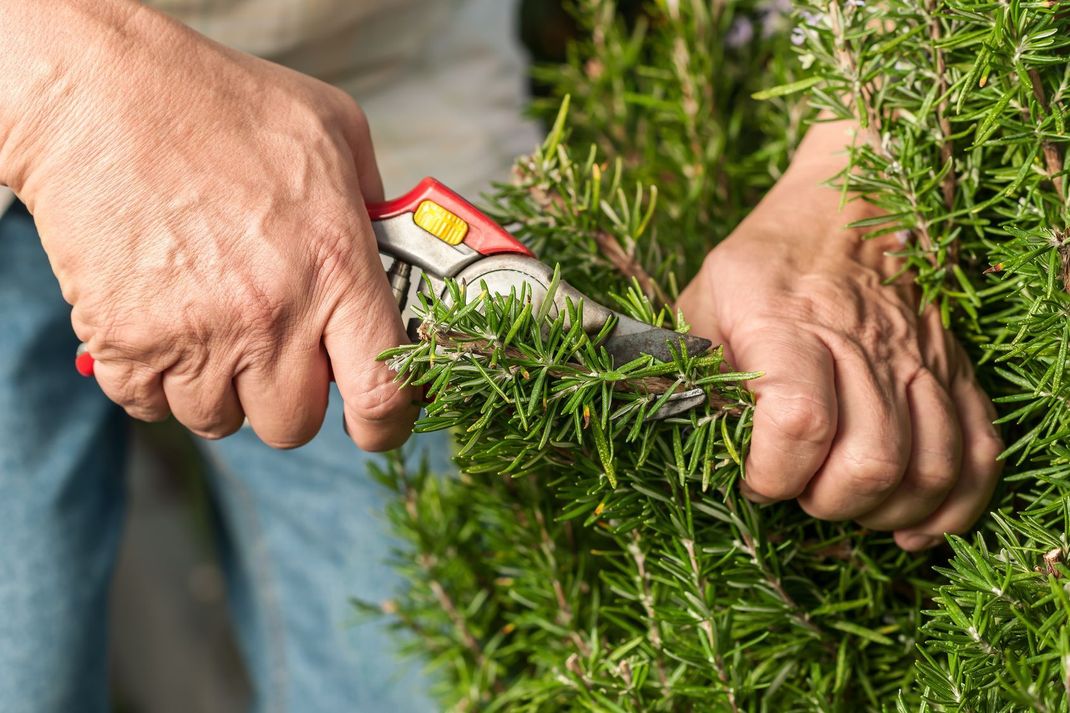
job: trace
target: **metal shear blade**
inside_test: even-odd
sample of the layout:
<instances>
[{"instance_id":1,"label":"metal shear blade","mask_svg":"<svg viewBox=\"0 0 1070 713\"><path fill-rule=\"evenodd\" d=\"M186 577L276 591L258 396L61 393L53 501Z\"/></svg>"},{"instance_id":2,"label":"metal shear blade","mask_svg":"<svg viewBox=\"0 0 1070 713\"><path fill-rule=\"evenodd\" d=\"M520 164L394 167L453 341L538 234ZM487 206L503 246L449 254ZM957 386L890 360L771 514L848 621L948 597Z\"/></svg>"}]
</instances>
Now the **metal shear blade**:
<instances>
[{"instance_id":1,"label":"metal shear blade","mask_svg":"<svg viewBox=\"0 0 1070 713\"><path fill-rule=\"evenodd\" d=\"M660 361L670 361L673 357L670 345L686 349L688 354L701 354L712 346L710 340L651 326L615 312L618 320L614 330L604 343L606 349L614 359L615 363L626 363L646 354ZM656 412L649 416L648 420L660 420L683 414L706 403L707 396L701 387L675 392Z\"/></svg>"},{"instance_id":2,"label":"metal shear blade","mask_svg":"<svg viewBox=\"0 0 1070 713\"><path fill-rule=\"evenodd\" d=\"M616 322L613 330L602 344L617 364L624 364L646 354L659 361L667 362L673 359L672 347L686 349L689 354L700 354L710 348L711 342L706 339L652 326L631 318L607 307L588 297L564 281L559 282L551 296L549 290L554 274L548 266L533 258L510 254L492 256L476 261L459 273L457 281L472 285L486 284L491 293L502 294L519 293L523 284L528 285L534 309L538 309L549 295L553 303L549 313L553 316L565 310L567 303L582 304L583 329L589 334L597 333L609 319L614 318ZM649 419L658 420L681 414L706 402L705 392L698 387L673 394Z\"/></svg>"}]
</instances>

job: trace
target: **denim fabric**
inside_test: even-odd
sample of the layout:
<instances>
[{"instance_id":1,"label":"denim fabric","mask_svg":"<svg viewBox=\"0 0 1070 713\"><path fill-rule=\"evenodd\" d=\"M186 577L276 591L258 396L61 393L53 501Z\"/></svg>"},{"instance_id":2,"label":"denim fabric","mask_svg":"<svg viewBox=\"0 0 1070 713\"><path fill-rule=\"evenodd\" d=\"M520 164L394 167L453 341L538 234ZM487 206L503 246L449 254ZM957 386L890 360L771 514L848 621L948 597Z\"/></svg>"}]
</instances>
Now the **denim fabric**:
<instances>
[{"instance_id":1,"label":"denim fabric","mask_svg":"<svg viewBox=\"0 0 1070 713\"><path fill-rule=\"evenodd\" d=\"M0 709L6 713L101 712L108 710L105 649L107 588L114 562L122 521L122 469L127 429L122 412L103 396L96 385L71 373L71 355L78 344L70 327L69 312L38 241L31 217L17 205L0 220Z\"/></svg>"},{"instance_id":2,"label":"denim fabric","mask_svg":"<svg viewBox=\"0 0 1070 713\"><path fill-rule=\"evenodd\" d=\"M128 426L124 414L103 396L94 382L76 376L71 365L76 342L71 332L68 313L26 210L18 206L0 218L0 711L7 713L102 713L108 709L106 665L106 596L124 515L122 479ZM415 664L397 657L396 643L381 621L355 623L349 597L383 601L401 585L385 562L393 546L382 514L386 494L366 475L368 459L343 434L339 400L335 392L323 431L311 444L290 452L271 451L246 430L217 443L202 443L221 521L220 531L234 619L256 693L256 711L315 713L413 713L432 710L425 680ZM443 468L449 461L442 437L421 440Z\"/></svg>"}]
</instances>

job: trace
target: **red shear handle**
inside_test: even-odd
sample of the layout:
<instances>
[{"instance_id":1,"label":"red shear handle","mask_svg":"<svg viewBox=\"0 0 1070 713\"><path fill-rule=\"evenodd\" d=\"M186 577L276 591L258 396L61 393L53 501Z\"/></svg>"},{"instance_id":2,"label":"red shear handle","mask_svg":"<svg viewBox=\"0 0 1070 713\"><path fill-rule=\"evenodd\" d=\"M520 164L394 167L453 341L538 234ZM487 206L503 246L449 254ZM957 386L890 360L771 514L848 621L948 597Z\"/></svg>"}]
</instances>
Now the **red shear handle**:
<instances>
[{"instance_id":1,"label":"red shear handle","mask_svg":"<svg viewBox=\"0 0 1070 713\"><path fill-rule=\"evenodd\" d=\"M436 240L455 245L461 243L484 256L505 253L520 254L533 257L531 251L469 202L434 178L426 177L411 190L398 198L380 203L366 205L372 223L384 221L409 213L413 214L415 223L430 233L427 237L435 244ZM75 362L76 371L83 376L90 377L94 375L94 360L83 343L78 349ZM438 221L433 227L420 218L422 208L427 220ZM448 234L458 236L457 243L450 240ZM444 231L431 232L440 226Z\"/></svg>"},{"instance_id":2,"label":"red shear handle","mask_svg":"<svg viewBox=\"0 0 1070 713\"><path fill-rule=\"evenodd\" d=\"M426 177L411 190L398 198L380 203L366 205L372 222L386 220L407 213L417 214L423 204L428 203L447 211L460 221L457 225L464 231L462 243L484 256L502 253L520 254L534 257L530 250L469 202L434 178Z\"/></svg>"},{"instance_id":3,"label":"red shear handle","mask_svg":"<svg viewBox=\"0 0 1070 713\"><path fill-rule=\"evenodd\" d=\"M75 367L76 371L83 377L91 377L94 375L95 361L89 353L85 344L80 344L76 352Z\"/></svg>"}]
</instances>

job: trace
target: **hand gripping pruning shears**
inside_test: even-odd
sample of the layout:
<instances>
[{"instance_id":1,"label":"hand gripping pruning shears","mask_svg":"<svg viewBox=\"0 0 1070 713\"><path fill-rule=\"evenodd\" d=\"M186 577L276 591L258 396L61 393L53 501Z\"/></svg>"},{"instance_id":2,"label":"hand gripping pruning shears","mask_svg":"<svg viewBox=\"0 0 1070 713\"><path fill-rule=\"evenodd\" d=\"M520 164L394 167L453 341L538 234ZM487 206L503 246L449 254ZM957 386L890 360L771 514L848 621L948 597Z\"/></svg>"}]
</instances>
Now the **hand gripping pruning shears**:
<instances>
[{"instance_id":1,"label":"hand gripping pruning shears","mask_svg":"<svg viewBox=\"0 0 1070 713\"><path fill-rule=\"evenodd\" d=\"M534 257L529 249L458 194L433 178L425 178L407 193L391 201L366 205L391 288L407 325L418 319L413 311L419 290L444 298L448 296L447 278L469 286L484 283L491 294L519 294L526 283L534 311L539 309L548 294L554 270ZM619 365L646 354L660 361L672 360L672 348L682 346L691 354L703 353L712 345L708 340L644 324L596 302L561 280L553 293L550 314L565 310L567 301L582 305L583 329L590 334L598 332L611 317L616 319L614 328L601 344ZM660 419L688 411L707 400L702 389L686 389L672 395L650 419ZM83 344L77 352L75 367L82 376L92 376L95 362ZM414 283L414 268L424 276Z\"/></svg>"}]
</instances>

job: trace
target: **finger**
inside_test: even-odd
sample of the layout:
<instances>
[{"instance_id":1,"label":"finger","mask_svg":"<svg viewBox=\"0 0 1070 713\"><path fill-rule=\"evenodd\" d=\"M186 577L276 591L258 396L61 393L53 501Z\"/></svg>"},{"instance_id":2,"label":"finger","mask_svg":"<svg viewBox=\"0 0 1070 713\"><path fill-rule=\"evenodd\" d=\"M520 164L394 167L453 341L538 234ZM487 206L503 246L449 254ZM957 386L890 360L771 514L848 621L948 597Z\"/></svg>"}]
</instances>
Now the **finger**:
<instances>
[{"instance_id":1,"label":"finger","mask_svg":"<svg viewBox=\"0 0 1070 713\"><path fill-rule=\"evenodd\" d=\"M890 373L877 372L883 365L872 365L856 345L845 345L836 351L835 366L836 391L839 405L837 434L827 459L799 500L801 507L812 516L826 520L853 519L876 508L896 489L904 475L911 448L910 422L905 389Z\"/></svg>"},{"instance_id":2,"label":"finger","mask_svg":"<svg viewBox=\"0 0 1070 713\"><path fill-rule=\"evenodd\" d=\"M312 439L321 428L327 407L329 388L329 367L326 353L321 344L312 336L287 340L279 353L263 359L241 370L234 378L235 391L250 425L261 441L273 448L288 449L303 445Z\"/></svg>"},{"instance_id":3,"label":"finger","mask_svg":"<svg viewBox=\"0 0 1070 713\"><path fill-rule=\"evenodd\" d=\"M952 334L944 328L939 311L929 306L918 322L918 337L923 356L923 362L929 370L945 388L949 388L960 364L969 364L968 358Z\"/></svg>"},{"instance_id":4,"label":"finger","mask_svg":"<svg viewBox=\"0 0 1070 713\"><path fill-rule=\"evenodd\" d=\"M141 421L154 422L165 420L171 413L159 374L146 367L127 361L106 361L96 360L94 367L94 375L102 391L114 402L122 407L133 418Z\"/></svg>"},{"instance_id":5,"label":"finger","mask_svg":"<svg viewBox=\"0 0 1070 713\"><path fill-rule=\"evenodd\" d=\"M898 488L878 508L856 519L865 527L876 530L892 530L915 525L923 520L940 506L957 480L961 465L961 436L957 413L946 391L932 372L923 368L907 387L907 394L911 425L911 454L904 477Z\"/></svg>"},{"instance_id":6,"label":"finger","mask_svg":"<svg viewBox=\"0 0 1070 713\"><path fill-rule=\"evenodd\" d=\"M784 500L794 498L804 491L811 478L821 467L828 453L837 429L837 407L832 358L826 346L813 334L781 328L763 329L735 337L731 344L738 368L745 370L763 370L765 375L748 383L756 398L752 441L745 467L744 495L760 501Z\"/></svg>"},{"instance_id":7,"label":"finger","mask_svg":"<svg viewBox=\"0 0 1070 713\"><path fill-rule=\"evenodd\" d=\"M380 352L406 341L394 302L377 299L378 305L362 314L355 314L351 305L340 306L333 315L324 336L337 382L343 398L346 429L350 436L359 447L367 451L382 451L398 447L408 439L419 408L417 391L410 387L403 387L395 381L396 375L383 363L375 359Z\"/></svg>"},{"instance_id":8,"label":"finger","mask_svg":"<svg viewBox=\"0 0 1070 713\"><path fill-rule=\"evenodd\" d=\"M324 341L344 404L345 422L349 435L360 448L369 451L388 450L400 446L408 437L419 409L418 396L414 388L401 386L395 379L397 375L375 357L383 351L408 341L395 300L389 289L383 272L376 259L374 270L367 265L357 272L360 277L332 314L324 330Z\"/></svg>"},{"instance_id":9,"label":"finger","mask_svg":"<svg viewBox=\"0 0 1070 713\"><path fill-rule=\"evenodd\" d=\"M931 547L943 541L945 533L962 533L969 529L984 512L998 483L1003 463L996 459L1005 446L992 422L995 416L995 411L990 401L968 374L953 382L951 397L956 405L962 432L963 451L961 476L940 507L926 519L913 527L897 530L894 536L898 545L909 552Z\"/></svg>"},{"instance_id":10,"label":"finger","mask_svg":"<svg viewBox=\"0 0 1070 713\"><path fill-rule=\"evenodd\" d=\"M184 372L180 365L163 373L162 386L175 418L194 434L209 439L220 439L240 429L244 419L244 414L233 384L227 376L207 377L201 372L194 377L191 372Z\"/></svg>"},{"instance_id":11,"label":"finger","mask_svg":"<svg viewBox=\"0 0 1070 713\"><path fill-rule=\"evenodd\" d=\"M74 305L71 312L71 323L73 331L94 358L93 375L99 387L108 398L120 406L134 419L149 422L163 421L171 414L162 386L159 368L150 367L144 359L155 357L159 359L161 355L154 352L157 332L146 326L126 332L124 339L103 339L84 317L85 309L83 302ZM127 349L114 348L113 343L127 344ZM141 356L141 359L130 359L131 354ZM167 363L164 355L162 362Z\"/></svg>"}]
</instances>

